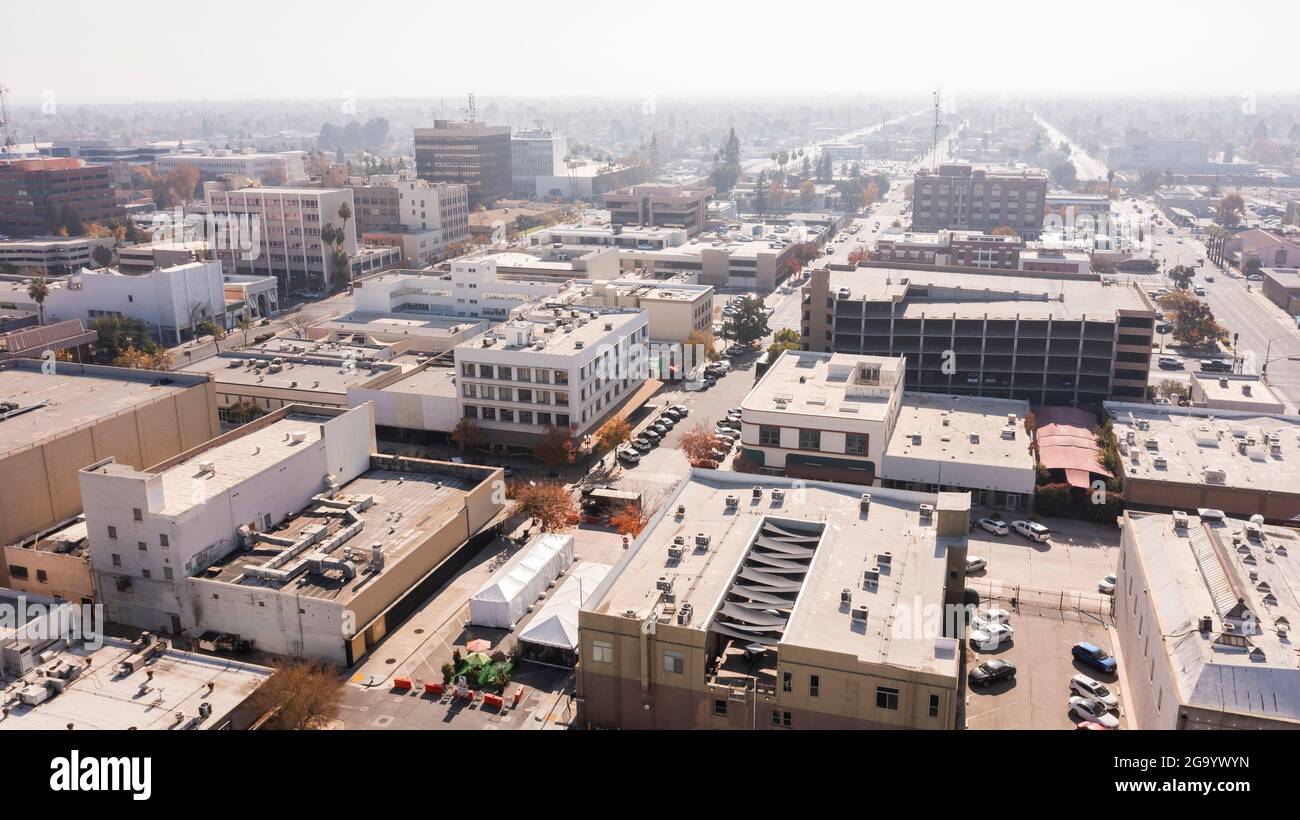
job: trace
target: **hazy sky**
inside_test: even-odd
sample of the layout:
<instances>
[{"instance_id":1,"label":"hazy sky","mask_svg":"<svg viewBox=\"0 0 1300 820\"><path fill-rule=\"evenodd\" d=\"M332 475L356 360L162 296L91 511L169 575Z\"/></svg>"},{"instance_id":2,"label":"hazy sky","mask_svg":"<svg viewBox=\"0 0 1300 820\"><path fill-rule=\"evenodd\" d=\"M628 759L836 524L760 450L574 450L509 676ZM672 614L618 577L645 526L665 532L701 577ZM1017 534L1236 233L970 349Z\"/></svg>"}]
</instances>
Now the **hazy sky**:
<instances>
[{"instance_id":1,"label":"hazy sky","mask_svg":"<svg viewBox=\"0 0 1300 820\"><path fill-rule=\"evenodd\" d=\"M0 78L17 102L37 102L49 91L65 102L274 98L409 97L590 94L632 96L704 93L915 92L941 84L959 96L961 91L1135 94L1159 90L1186 93L1295 90L1294 52L1287 47L1300 22L1297 2L1109 0L1051 3L1016 0L985 2L765 2L578 0L314 0L215 0L208 2L49 0L40 2L5 0L0 8ZM1280 33L1278 46L1261 50L1250 43L1270 40L1270 32Z\"/></svg>"}]
</instances>

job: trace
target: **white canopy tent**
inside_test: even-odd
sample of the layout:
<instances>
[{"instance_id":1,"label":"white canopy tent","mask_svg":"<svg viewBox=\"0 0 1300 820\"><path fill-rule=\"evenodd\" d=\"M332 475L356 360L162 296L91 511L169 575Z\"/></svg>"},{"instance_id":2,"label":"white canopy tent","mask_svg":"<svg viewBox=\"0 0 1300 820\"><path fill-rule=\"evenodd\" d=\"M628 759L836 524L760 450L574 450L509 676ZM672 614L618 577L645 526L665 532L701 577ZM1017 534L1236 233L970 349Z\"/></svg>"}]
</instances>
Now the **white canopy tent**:
<instances>
[{"instance_id":1,"label":"white canopy tent","mask_svg":"<svg viewBox=\"0 0 1300 820\"><path fill-rule=\"evenodd\" d=\"M470 600L470 624L481 626L511 629L548 587L555 580L572 564L574 556L574 541L572 536L549 533L540 535L507 562Z\"/></svg>"},{"instance_id":2,"label":"white canopy tent","mask_svg":"<svg viewBox=\"0 0 1300 820\"><path fill-rule=\"evenodd\" d=\"M612 565L589 562L579 562L572 570L569 575L541 609L535 615L527 627L519 636L520 642L573 651L578 646L578 613L585 599L590 597L611 569Z\"/></svg>"}]
</instances>

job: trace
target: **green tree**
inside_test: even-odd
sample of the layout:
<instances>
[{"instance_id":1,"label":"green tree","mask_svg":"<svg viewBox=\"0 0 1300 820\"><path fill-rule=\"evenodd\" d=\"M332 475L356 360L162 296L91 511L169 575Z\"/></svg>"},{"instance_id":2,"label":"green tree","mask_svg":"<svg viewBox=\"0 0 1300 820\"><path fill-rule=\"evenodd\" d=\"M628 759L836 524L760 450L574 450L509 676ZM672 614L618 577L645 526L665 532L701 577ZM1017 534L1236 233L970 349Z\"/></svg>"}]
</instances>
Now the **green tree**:
<instances>
[{"instance_id":1,"label":"green tree","mask_svg":"<svg viewBox=\"0 0 1300 820\"><path fill-rule=\"evenodd\" d=\"M1073 189L1078 180L1077 171L1072 162L1067 160L1053 166L1051 170L1051 174L1054 181L1063 188L1069 189Z\"/></svg>"},{"instance_id":2,"label":"green tree","mask_svg":"<svg viewBox=\"0 0 1300 820\"><path fill-rule=\"evenodd\" d=\"M158 345L152 340L148 324L139 319L115 315L108 315L96 319L92 325L98 336L95 346L98 354L102 360L111 361L117 358L129 348L153 354Z\"/></svg>"},{"instance_id":3,"label":"green tree","mask_svg":"<svg viewBox=\"0 0 1300 820\"><path fill-rule=\"evenodd\" d=\"M1201 301L1184 291L1176 291L1159 298L1158 302L1171 318L1174 339L1180 343L1194 348L1209 347L1227 339L1228 331L1217 323L1207 303Z\"/></svg>"},{"instance_id":4,"label":"green tree","mask_svg":"<svg viewBox=\"0 0 1300 820\"><path fill-rule=\"evenodd\" d=\"M737 310L728 320L725 326L727 337L742 345L749 345L769 334L766 308L763 301L756 296L746 295L735 302Z\"/></svg>"},{"instance_id":5,"label":"green tree","mask_svg":"<svg viewBox=\"0 0 1300 820\"><path fill-rule=\"evenodd\" d=\"M44 324L45 320L44 307L44 303L49 293L49 286L42 274L29 281L27 289L27 294L36 303L38 310L38 320L40 324Z\"/></svg>"},{"instance_id":6,"label":"green tree","mask_svg":"<svg viewBox=\"0 0 1300 820\"><path fill-rule=\"evenodd\" d=\"M1245 203L1240 194L1233 192L1223 196L1218 205L1218 215L1220 224L1227 228L1235 227L1240 221L1245 209Z\"/></svg>"},{"instance_id":7,"label":"green tree","mask_svg":"<svg viewBox=\"0 0 1300 820\"><path fill-rule=\"evenodd\" d=\"M1188 266L1179 265L1169 271L1168 275L1177 288L1184 291L1188 289L1195 274L1195 269Z\"/></svg>"},{"instance_id":8,"label":"green tree","mask_svg":"<svg viewBox=\"0 0 1300 820\"><path fill-rule=\"evenodd\" d=\"M801 343L799 333L789 328L782 328L774 333L774 340L767 350L767 364L773 364L786 350L800 350Z\"/></svg>"}]
</instances>

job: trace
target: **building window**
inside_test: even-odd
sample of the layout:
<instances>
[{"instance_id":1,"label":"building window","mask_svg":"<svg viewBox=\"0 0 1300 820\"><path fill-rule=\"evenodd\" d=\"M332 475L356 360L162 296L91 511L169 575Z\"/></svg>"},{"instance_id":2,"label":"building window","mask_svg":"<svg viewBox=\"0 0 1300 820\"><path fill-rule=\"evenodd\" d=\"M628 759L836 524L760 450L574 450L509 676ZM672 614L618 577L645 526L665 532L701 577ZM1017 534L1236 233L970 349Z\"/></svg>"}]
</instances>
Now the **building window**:
<instances>
[{"instance_id":1,"label":"building window","mask_svg":"<svg viewBox=\"0 0 1300 820\"><path fill-rule=\"evenodd\" d=\"M164 575L164 579L169 581L173 580L173 571L171 567L164 567L163 571Z\"/></svg>"},{"instance_id":2,"label":"building window","mask_svg":"<svg viewBox=\"0 0 1300 820\"><path fill-rule=\"evenodd\" d=\"M169 539L168 535L164 534L160 534L159 537L160 546L165 547L169 547Z\"/></svg>"},{"instance_id":3,"label":"building window","mask_svg":"<svg viewBox=\"0 0 1300 820\"><path fill-rule=\"evenodd\" d=\"M727 717L727 712L728 702L724 699L715 699L713 703L713 715L721 717Z\"/></svg>"},{"instance_id":4,"label":"building window","mask_svg":"<svg viewBox=\"0 0 1300 820\"><path fill-rule=\"evenodd\" d=\"M940 704L940 697L936 694L929 695L928 711L929 717L936 718L939 716Z\"/></svg>"},{"instance_id":5,"label":"building window","mask_svg":"<svg viewBox=\"0 0 1300 820\"><path fill-rule=\"evenodd\" d=\"M820 682L820 675L810 675L809 692L810 697L814 697L815 698L819 696Z\"/></svg>"},{"instance_id":6,"label":"building window","mask_svg":"<svg viewBox=\"0 0 1300 820\"><path fill-rule=\"evenodd\" d=\"M792 713L788 711L772 710L772 725L788 728L792 728Z\"/></svg>"},{"instance_id":7,"label":"building window","mask_svg":"<svg viewBox=\"0 0 1300 820\"><path fill-rule=\"evenodd\" d=\"M117 567L121 567L122 563L120 554L113 553L111 556L112 566Z\"/></svg>"},{"instance_id":8,"label":"building window","mask_svg":"<svg viewBox=\"0 0 1300 820\"><path fill-rule=\"evenodd\" d=\"M792 692L793 674L786 670L782 675L782 687L784 692Z\"/></svg>"},{"instance_id":9,"label":"building window","mask_svg":"<svg viewBox=\"0 0 1300 820\"><path fill-rule=\"evenodd\" d=\"M147 569L142 569L142 577L146 579L151 579L151 570L146 568Z\"/></svg>"},{"instance_id":10,"label":"building window","mask_svg":"<svg viewBox=\"0 0 1300 820\"><path fill-rule=\"evenodd\" d=\"M10 576L15 579L22 580L27 580L29 577L29 573L27 568L19 565L10 565Z\"/></svg>"},{"instance_id":11,"label":"building window","mask_svg":"<svg viewBox=\"0 0 1300 820\"><path fill-rule=\"evenodd\" d=\"M759 430L759 444L763 446L780 446L780 428L775 426L765 425L760 425Z\"/></svg>"},{"instance_id":12,"label":"building window","mask_svg":"<svg viewBox=\"0 0 1300 820\"><path fill-rule=\"evenodd\" d=\"M877 687L876 692L876 704L877 708L898 711L899 690L893 688L881 687Z\"/></svg>"},{"instance_id":13,"label":"building window","mask_svg":"<svg viewBox=\"0 0 1300 820\"><path fill-rule=\"evenodd\" d=\"M861 455L866 455L868 451L868 445L869 437L867 434L849 433L846 436L846 443L845 450L846 454Z\"/></svg>"},{"instance_id":14,"label":"building window","mask_svg":"<svg viewBox=\"0 0 1300 820\"><path fill-rule=\"evenodd\" d=\"M137 544L138 550L143 551L147 551L147 544L143 541L138 541Z\"/></svg>"},{"instance_id":15,"label":"building window","mask_svg":"<svg viewBox=\"0 0 1300 820\"><path fill-rule=\"evenodd\" d=\"M609 664L613 663L613 652L612 643L603 641L592 641L592 658L593 662Z\"/></svg>"},{"instance_id":16,"label":"building window","mask_svg":"<svg viewBox=\"0 0 1300 820\"><path fill-rule=\"evenodd\" d=\"M115 526L109 525L107 528L108 537L111 539L117 539L117 530Z\"/></svg>"},{"instance_id":17,"label":"building window","mask_svg":"<svg viewBox=\"0 0 1300 820\"><path fill-rule=\"evenodd\" d=\"M142 510L139 508L133 508L133 520L139 522L137 521L142 521Z\"/></svg>"},{"instance_id":18,"label":"building window","mask_svg":"<svg viewBox=\"0 0 1300 820\"><path fill-rule=\"evenodd\" d=\"M799 429L799 449L808 450L820 450L820 430L815 430Z\"/></svg>"},{"instance_id":19,"label":"building window","mask_svg":"<svg viewBox=\"0 0 1300 820\"><path fill-rule=\"evenodd\" d=\"M37 569L37 581L40 583L48 583L48 575L46 570L42 569Z\"/></svg>"},{"instance_id":20,"label":"building window","mask_svg":"<svg viewBox=\"0 0 1300 820\"><path fill-rule=\"evenodd\" d=\"M665 672L680 674L684 673L684 657L681 653L670 651L665 651L663 657L663 668Z\"/></svg>"}]
</instances>

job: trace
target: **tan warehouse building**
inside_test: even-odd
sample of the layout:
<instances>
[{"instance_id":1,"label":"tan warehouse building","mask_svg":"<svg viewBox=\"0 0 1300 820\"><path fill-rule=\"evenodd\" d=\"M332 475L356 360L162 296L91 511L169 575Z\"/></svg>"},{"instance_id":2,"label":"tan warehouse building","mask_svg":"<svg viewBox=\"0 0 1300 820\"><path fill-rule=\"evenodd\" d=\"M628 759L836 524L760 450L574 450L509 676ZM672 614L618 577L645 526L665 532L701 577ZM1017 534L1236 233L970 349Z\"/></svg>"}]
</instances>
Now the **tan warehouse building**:
<instances>
[{"instance_id":1,"label":"tan warehouse building","mask_svg":"<svg viewBox=\"0 0 1300 820\"><path fill-rule=\"evenodd\" d=\"M0 544L10 545L81 512L78 469L111 456L120 463L136 467L155 464L209 440L220 432L213 383L204 375L155 372L58 362L52 374L43 371L41 361L25 359L0 363L0 401L6 409L0 412L0 473L4 482L0 498Z\"/></svg>"},{"instance_id":2,"label":"tan warehouse building","mask_svg":"<svg viewBox=\"0 0 1300 820\"><path fill-rule=\"evenodd\" d=\"M957 639L943 633L943 614L962 603L970 499L964 494L925 495L896 490L873 490L869 502L862 504L862 487L695 469L587 601L579 615L578 693L581 723L594 727L637 729L784 729L955 728L962 660Z\"/></svg>"}]
</instances>

